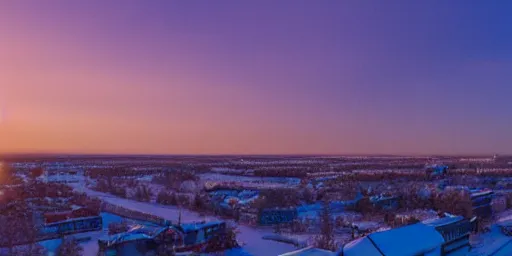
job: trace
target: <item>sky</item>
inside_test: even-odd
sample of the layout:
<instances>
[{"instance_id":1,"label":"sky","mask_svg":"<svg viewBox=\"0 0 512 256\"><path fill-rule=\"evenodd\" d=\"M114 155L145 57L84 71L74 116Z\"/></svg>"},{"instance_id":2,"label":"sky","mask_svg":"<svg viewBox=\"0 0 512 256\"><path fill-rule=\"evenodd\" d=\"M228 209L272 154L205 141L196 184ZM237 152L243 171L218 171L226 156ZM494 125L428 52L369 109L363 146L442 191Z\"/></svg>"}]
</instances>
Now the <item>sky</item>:
<instances>
[{"instance_id":1,"label":"sky","mask_svg":"<svg viewBox=\"0 0 512 256\"><path fill-rule=\"evenodd\" d=\"M0 2L0 153L185 154L512 154L512 1L440 1L436 0L342 1L329 0L235 1L142 1L122 0L102 1L29 0Z\"/></svg>"}]
</instances>

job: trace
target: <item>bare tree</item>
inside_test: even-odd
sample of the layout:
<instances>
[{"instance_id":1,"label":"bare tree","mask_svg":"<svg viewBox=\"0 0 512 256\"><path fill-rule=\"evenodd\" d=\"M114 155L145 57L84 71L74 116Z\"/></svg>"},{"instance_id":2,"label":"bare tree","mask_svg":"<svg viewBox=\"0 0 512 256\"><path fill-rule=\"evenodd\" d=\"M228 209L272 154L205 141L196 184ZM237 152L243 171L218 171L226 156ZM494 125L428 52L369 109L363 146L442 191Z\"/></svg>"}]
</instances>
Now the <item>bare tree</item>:
<instances>
[{"instance_id":1,"label":"bare tree","mask_svg":"<svg viewBox=\"0 0 512 256\"><path fill-rule=\"evenodd\" d=\"M62 243L58 248L56 254L58 256L81 256L83 253L83 249L76 240L72 239L65 239Z\"/></svg>"},{"instance_id":2,"label":"bare tree","mask_svg":"<svg viewBox=\"0 0 512 256\"><path fill-rule=\"evenodd\" d=\"M16 201L10 203L7 209L4 210L0 216L0 222L8 224L0 225L0 246L4 246L9 248L9 253L13 254L14 250L14 246L22 244L31 244L35 243L37 236L37 232L36 228L33 224L32 217L33 212L29 208L25 201Z\"/></svg>"},{"instance_id":3,"label":"bare tree","mask_svg":"<svg viewBox=\"0 0 512 256\"><path fill-rule=\"evenodd\" d=\"M147 202L150 201L152 195L152 191L146 186L144 185L138 186L135 194L135 199L139 201L143 201Z\"/></svg>"},{"instance_id":4,"label":"bare tree","mask_svg":"<svg viewBox=\"0 0 512 256\"><path fill-rule=\"evenodd\" d=\"M316 247L327 250L333 251L337 251L336 244L334 238L334 225L331 219L331 213L329 205L326 201L324 203L321 215L320 224L320 234L316 240Z\"/></svg>"}]
</instances>

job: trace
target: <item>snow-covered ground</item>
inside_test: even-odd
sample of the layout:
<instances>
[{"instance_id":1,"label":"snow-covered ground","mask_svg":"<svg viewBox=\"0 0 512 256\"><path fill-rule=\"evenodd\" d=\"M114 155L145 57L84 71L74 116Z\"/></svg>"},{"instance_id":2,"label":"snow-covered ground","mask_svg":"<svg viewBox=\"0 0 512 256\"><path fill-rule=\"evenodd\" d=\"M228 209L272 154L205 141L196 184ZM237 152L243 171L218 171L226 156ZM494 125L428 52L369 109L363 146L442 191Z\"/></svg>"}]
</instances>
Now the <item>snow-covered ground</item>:
<instances>
[{"instance_id":1,"label":"snow-covered ground","mask_svg":"<svg viewBox=\"0 0 512 256\"><path fill-rule=\"evenodd\" d=\"M263 239L263 236L273 234L272 229L267 229L248 227L250 226L239 225L238 228L239 232L238 239L243 245L243 250L251 255L258 256L272 256L295 250L296 249L293 245L266 240ZM77 187L77 190L84 192L91 196L97 197L107 202L125 207L126 208L152 214L170 220L178 220L180 209L173 206L166 206L153 203L139 202L133 200L120 198L107 194L81 187ZM219 218L212 216L199 216L199 214L195 212L184 209L183 208L181 217L183 222L192 222L206 220L216 220Z\"/></svg>"},{"instance_id":2,"label":"snow-covered ground","mask_svg":"<svg viewBox=\"0 0 512 256\"><path fill-rule=\"evenodd\" d=\"M492 227L490 232L485 233L477 235L475 239L479 241L477 245L472 248L467 256L480 256L503 255L512 255L512 246L509 245L512 241L510 237L506 236L502 233L497 226Z\"/></svg>"}]
</instances>

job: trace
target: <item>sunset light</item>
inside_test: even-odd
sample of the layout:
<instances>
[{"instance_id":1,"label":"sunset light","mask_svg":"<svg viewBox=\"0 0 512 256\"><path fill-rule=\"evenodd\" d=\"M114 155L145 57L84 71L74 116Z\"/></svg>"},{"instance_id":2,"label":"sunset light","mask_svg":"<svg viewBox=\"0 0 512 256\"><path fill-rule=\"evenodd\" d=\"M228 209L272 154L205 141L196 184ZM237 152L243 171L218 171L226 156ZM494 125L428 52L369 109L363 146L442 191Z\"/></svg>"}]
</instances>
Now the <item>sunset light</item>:
<instances>
[{"instance_id":1,"label":"sunset light","mask_svg":"<svg viewBox=\"0 0 512 256\"><path fill-rule=\"evenodd\" d=\"M512 0L193 0L0 0L0 256L65 256L220 256L512 256Z\"/></svg>"},{"instance_id":2,"label":"sunset light","mask_svg":"<svg viewBox=\"0 0 512 256\"><path fill-rule=\"evenodd\" d=\"M462 5L449 1L422 1L401 5L375 1L326 1L266 3L227 1L216 4L203 4L187 1L132 1L128 3L96 1L4 1L0 6L0 106L10 110L8 124L4 118L0 138L0 152L171 154L340 154L347 153L420 154L439 153L446 154L512 152L512 141L507 137L512 124L510 99L512 74L510 61L512 40L507 9L482 3Z\"/></svg>"}]
</instances>

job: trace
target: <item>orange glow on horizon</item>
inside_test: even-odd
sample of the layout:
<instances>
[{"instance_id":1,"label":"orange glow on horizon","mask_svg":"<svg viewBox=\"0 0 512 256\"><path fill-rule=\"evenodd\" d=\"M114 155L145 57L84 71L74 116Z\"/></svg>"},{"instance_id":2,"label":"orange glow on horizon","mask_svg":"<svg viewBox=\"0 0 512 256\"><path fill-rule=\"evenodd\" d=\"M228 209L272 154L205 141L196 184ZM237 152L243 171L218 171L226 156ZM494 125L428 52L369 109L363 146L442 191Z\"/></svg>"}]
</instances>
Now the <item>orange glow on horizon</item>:
<instances>
[{"instance_id":1,"label":"orange glow on horizon","mask_svg":"<svg viewBox=\"0 0 512 256\"><path fill-rule=\"evenodd\" d=\"M282 2L198 4L191 1L127 1L121 5L111 1L59 1L0 1L0 153L186 154L455 154L512 153L511 127L512 105L510 101L512 74L508 15L501 16L479 10L477 5L460 5L448 0L426 5L415 1L402 5L356 1ZM495 6L497 13L506 9Z\"/></svg>"}]
</instances>

